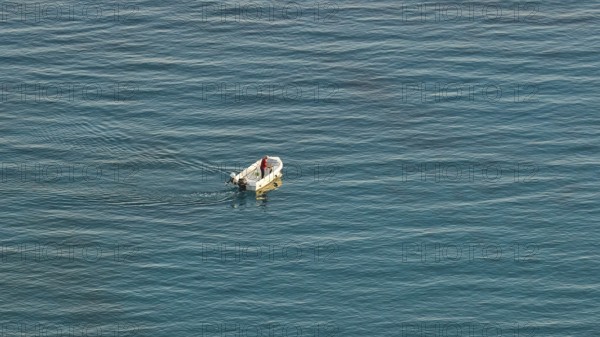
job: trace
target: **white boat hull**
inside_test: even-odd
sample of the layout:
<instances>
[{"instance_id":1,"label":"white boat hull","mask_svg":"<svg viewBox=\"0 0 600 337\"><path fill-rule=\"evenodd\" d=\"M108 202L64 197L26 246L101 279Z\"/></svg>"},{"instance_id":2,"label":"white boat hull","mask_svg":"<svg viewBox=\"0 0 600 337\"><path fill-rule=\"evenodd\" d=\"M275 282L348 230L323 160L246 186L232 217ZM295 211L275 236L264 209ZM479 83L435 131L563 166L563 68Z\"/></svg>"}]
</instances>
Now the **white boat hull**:
<instances>
[{"instance_id":1,"label":"white boat hull","mask_svg":"<svg viewBox=\"0 0 600 337\"><path fill-rule=\"evenodd\" d=\"M267 167L265 170L265 174L264 178L261 178L260 164L262 159L260 159L238 174L233 177L233 182L237 184L245 178L246 183L246 190L253 191L258 191L265 187L278 178L281 178L283 175L282 171L283 167L283 163L279 157L271 157L269 156L267 160Z\"/></svg>"}]
</instances>

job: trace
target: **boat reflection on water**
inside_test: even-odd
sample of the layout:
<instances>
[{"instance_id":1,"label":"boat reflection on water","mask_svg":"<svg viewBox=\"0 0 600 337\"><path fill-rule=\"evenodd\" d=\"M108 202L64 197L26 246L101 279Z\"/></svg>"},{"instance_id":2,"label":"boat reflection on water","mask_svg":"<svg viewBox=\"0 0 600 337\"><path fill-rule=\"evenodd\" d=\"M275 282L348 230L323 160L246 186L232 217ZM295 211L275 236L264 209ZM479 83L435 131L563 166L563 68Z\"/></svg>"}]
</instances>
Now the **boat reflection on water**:
<instances>
[{"instance_id":1,"label":"boat reflection on water","mask_svg":"<svg viewBox=\"0 0 600 337\"><path fill-rule=\"evenodd\" d=\"M272 191L276 190L283 185L282 178L278 177L268 184L256 192L252 191L247 191L239 192L232 202L231 207L234 208L244 208L247 206L246 201L247 198L251 198L254 194L257 206L266 208L268 201L268 194Z\"/></svg>"}]
</instances>

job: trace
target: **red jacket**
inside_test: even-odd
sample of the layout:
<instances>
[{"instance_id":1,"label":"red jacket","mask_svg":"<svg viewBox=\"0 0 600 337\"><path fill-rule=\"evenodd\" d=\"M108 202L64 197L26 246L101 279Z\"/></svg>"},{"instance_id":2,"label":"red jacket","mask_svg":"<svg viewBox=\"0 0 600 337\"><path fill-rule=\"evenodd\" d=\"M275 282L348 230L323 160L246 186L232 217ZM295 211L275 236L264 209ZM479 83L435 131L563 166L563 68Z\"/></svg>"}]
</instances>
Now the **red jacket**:
<instances>
[{"instance_id":1,"label":"red jacket","mask_svg":"<svg viewBox=\"0 0 600 337\"><path fill-rule=\"evenodd\" d=\"M265 158L263 158L260 165L260 168L263 169L267 167L267 159Z\"/></svg>"}]
</instances>

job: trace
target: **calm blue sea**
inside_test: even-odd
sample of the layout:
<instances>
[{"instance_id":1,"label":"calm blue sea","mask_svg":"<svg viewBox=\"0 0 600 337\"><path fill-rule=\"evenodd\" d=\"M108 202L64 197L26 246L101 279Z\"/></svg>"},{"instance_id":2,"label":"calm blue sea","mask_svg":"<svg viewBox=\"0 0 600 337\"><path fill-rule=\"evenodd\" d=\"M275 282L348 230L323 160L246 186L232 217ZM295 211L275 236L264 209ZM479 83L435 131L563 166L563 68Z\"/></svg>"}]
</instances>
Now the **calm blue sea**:
<instances>
[{"instance_id":1,"label":"calm blue sea","mask_svg":"<svg viewBox=\"0 0 600 337\"><path fill-rule=\"evenodd\" d=\"M0 4L0 336L204 336L208 337L459 336L597 336L599 329L599 153L600 5L594 1L473 2L359 1L158 1L40 2L16 0ZM281 156L285 167L282 185L263 195L239 191L225 184L230 172L242 169L264 155Z\"/></svg>"}]
</instances>

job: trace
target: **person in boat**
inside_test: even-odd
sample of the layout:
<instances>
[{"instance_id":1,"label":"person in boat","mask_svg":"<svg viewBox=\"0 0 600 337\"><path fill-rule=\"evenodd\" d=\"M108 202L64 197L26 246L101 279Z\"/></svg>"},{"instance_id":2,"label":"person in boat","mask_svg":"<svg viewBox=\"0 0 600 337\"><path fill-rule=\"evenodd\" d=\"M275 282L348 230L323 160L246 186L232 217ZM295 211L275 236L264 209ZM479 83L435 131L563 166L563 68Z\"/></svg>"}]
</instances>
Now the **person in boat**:
<instances>
[{"instance_id":1,"label":"person in boat","mask_svg":"<svg viewBox=\"0 0 600 337\"><path fill-rule=\"evenodd\" d=\"M264 178L266 169L268 164L267 163L268 156L265 155L262 159L262 160L260 164L261 175L261 179Z\"/></svg>"}]
</instances>

